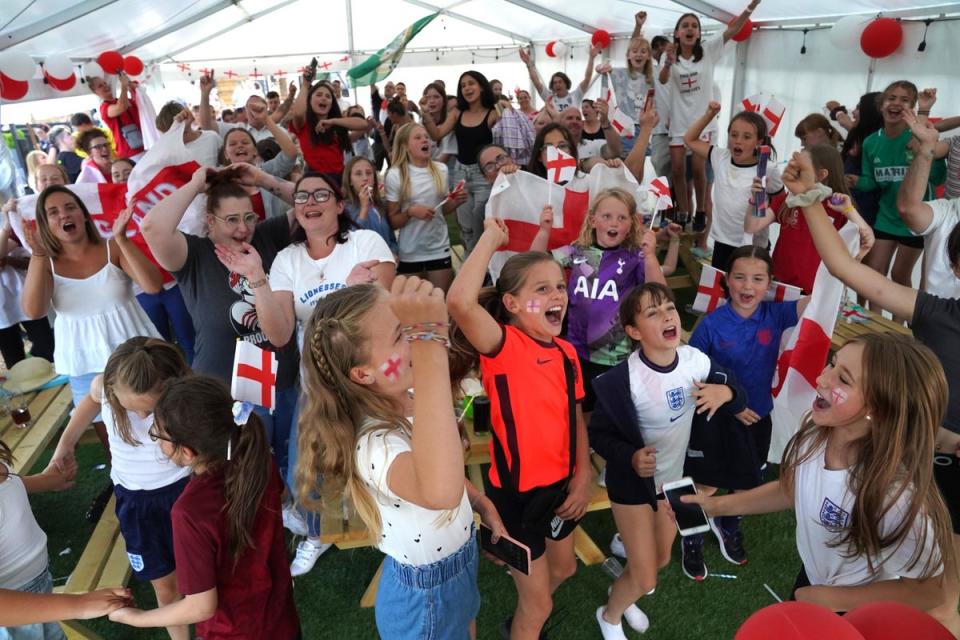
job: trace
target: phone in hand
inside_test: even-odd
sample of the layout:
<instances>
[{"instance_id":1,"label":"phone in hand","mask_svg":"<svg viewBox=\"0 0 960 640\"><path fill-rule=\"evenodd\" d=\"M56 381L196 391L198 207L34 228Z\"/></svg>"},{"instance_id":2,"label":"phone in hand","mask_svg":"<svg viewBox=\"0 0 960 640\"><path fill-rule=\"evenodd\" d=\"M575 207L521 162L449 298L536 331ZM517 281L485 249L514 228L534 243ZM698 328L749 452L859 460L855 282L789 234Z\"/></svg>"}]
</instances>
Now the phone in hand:
<instances>
[{"instance_id":1,"label":"phone in hand","mask_svg":"<svg viewBox=\"0 0 960 640\"><path fill-rule=\"evenodd\" d=\"M681 536L688 536L708 532L710 528L706 515L701 507L696 504L689 504L681 502L680 497L686 495L695 495L697 491L692 478L687 477L674 482L663 483L663 491L675 515L676 523Z\"/></svg>"},{"instance_id":2,"label":"phone in hand","mask_svg":"<svg viewBox=\"0 0 960 640\"><path fill-rule=\"evenodd\" d=\"M313 57L310 63L309 69L310 69L309 73L311 81L316 77L316 73L318 66L318 59L315 57Z\"/></svg>"},{"instance_id":3,"label":"phone in hand","mask_svg":"<svg viewBox=\"0 0 960 640\"><path fill-rule=\"evenodd\" d=\"M482 549L505 563L512 568L526 575L530 575L531 554L529 547L506 535L501 535L497 543L491 543L492 530L481 522L480 527L480 545Z\"/></svg>"}]
</instances>

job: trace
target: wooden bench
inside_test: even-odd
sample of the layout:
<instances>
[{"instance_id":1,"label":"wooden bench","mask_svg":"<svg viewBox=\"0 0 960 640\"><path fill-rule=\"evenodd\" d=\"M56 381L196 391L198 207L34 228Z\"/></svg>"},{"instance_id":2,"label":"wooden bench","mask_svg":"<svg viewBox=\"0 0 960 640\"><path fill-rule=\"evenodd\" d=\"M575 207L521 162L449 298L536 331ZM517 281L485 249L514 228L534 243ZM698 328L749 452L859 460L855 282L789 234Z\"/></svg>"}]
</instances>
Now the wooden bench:
<instances>
[{"instance_id":1,"label":"wooden bench","mask_svg":"<svg viewBox=\"0 0 960 640\"><path fill-rule=\"evenodd\" d=\"M849 322L842 318L837 320L831 339L831 349L836 350L843 346L849 339L870 333L884 333L893 332L905 335L912 336L911 330L903 325L887 318L873 311L866 310L867 322Z\"/></svg>"},{"instance_id":2,"label":"wooden bench","mask_svg":"<svg viewBox=\"0 0 960 640\"><path fill-rule=\"evenodd\" d=\"M26 393L32 424L29 428L21 429L16 426L9 415L0 419L0 437L12 451L15 459L11 470L18 474L27 474L37 462L47 446L67 421L72 403L70 391L68 385L60 385L55 387L36 392Z\"/></svg>"}]
</instances>

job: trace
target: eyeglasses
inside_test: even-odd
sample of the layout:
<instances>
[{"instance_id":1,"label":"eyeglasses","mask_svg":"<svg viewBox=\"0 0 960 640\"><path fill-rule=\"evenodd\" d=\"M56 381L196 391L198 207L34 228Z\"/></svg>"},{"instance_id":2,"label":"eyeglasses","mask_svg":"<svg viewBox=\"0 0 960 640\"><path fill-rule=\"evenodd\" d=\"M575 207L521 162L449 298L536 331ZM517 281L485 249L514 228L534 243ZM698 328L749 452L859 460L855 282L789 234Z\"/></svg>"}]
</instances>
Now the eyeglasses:
<instances>
[{"instance_id":1,"label":"eyeglasses","mask_svg":"<svg viewBox=\"0 0 960 640\"><path fill-rule=\"evenodd\" d=\"M490 173L499 168L509 163L511 160L510 156L506 154L498 154L494 160L483 164L481 168L484 173Z\"/></svg>"},{"instance_id":2,"label":"eyeglasses","mask_svg":"<svg viewBox=\"0 0 960 640\"><path fill-rule=\"evenodd\" d=\"M156 442L159 440L171 443L174 443L174 440L161 434L156 431L156 424L148 430L148 436L152 442Z\"/></svg>"},{"instance_id":3,"label":"eyeglasses","mask_svg":"<svg viewBox=\"0 0 960 640\"><path fill-rule=\"evenodd\" d=\"M91 145L90 148L91 151L102 150L109 149L109 144L107 143L101 143L99 144Z\"/></svg>"},{"instance_id":4,"label":"eyeglasses","mask_svg":"<svg viewBox=\"0 0 960 640\"><path fill-rule=\"evenodd\" d=\"M562 142L554 144L545 143L544 147L551 146L558 150L569 154L571 150L571 146L566 142Z\"/></svg>"},{"instance_id":5,"label":"eyeglasses","mask_svg":"<svg viewBox=\"0 0 960 640\"><path fill-rule=\"evenodd\" d=\"M328 201L334 193L331 190L323 188L319 188L312 191L298 191L293 194L294 203L299 204L306 204L312 196L316 203L323 203Z\"/></svg>"},{"instance_id":6,"label":"eyeglasses","mask_svg":"<svg viewBox=\"0 0 960 640\"><path fill-rule=\"evenodd\" d=\"M242 214L234 214L224 217L213 215L214 218L222 222L229 227L235 228L240 226L241 222L248 227L252 227L256 225L258 221L258 215L253 211Z\"/></svg>"}]
</instances>

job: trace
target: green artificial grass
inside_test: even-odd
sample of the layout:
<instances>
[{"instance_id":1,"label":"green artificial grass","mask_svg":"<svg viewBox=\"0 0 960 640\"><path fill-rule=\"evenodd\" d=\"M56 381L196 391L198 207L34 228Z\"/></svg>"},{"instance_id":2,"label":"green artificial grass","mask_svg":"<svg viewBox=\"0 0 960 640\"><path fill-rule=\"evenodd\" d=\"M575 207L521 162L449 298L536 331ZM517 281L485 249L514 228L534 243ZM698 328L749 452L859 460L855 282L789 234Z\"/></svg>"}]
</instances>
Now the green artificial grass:
<instances>
[{"instance_id":1,"label":"green artificial grass","mask_svg":"<svg viewBox=\"0 0 960 640\"><path fill-rule=\"evenodd\" d=\"M794 521L791 513L746 518L743 528L751 562L741 568L724 561L712 536L707 536L706 561L710 572L738 575L736 581L711 577L699 585L683 576L679 564L679 538L671 565L660 573L656 593L638 602L652 622L644 640L714 640L733 637L737 628L753 611L775 602L763 586L765 582L782 597L788 596L800 564L794 545ZM377 637L373 609L361 609L358 602L382 557L379 551L370 548L345 551L332 549L320 558L312 573L295 580L295 594L305 639L361 639ZM105 460L98 444L78 447L79 474L76 488L61 493L32 495L31 500L39 525L47 532L52 574L61 586L75 565L94 527L83 518L89 503L108 480L108 470L95 468ZM579 562L576 575L559 588L547 630L553 640L596 639L600 634L594 618L596 608L604 603L611 580L598 565L587 567ZM481 559L479 581L482 603L478 623L479 639L497 639L497 627L513 610L517 598L510 578L503 569ZM88 621L87 626L109 640L166 639L168 635L161 629L135 629L101 620ZM616 529L609 511L589 513L582 526L605 553ZM132 581L131 586L140 607L156 607L151 586ZM629 638L641 637L624 625ZM49 452L34 471L41 470L49 457ZM67 547L71 553L59 555Z\"/></svg>"}]
</instances>

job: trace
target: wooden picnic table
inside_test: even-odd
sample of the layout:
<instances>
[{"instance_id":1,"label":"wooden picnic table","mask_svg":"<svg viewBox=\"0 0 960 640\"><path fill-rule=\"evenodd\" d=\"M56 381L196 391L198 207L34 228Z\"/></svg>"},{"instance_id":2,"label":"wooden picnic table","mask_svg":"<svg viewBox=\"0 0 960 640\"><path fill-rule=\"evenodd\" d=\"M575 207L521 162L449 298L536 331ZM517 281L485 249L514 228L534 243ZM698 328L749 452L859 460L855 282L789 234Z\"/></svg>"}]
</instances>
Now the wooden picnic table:
<instances>
[{"instance_id":1,"label":"wooden picnic table","mask_svg":"<svg viewBox=\"0 0 960 640\"><path fill-rule=\"evenodd\" d=\"M68 385L64 384L47 389L26 393L32 423L30 427L23 429L16 426L9 414L0 418L0 438L12 451L15 459L11 470L18 474L27 474L36 463L47 446L67 421L72 404L72 398Z\"/></svg>"}]
</instances>

